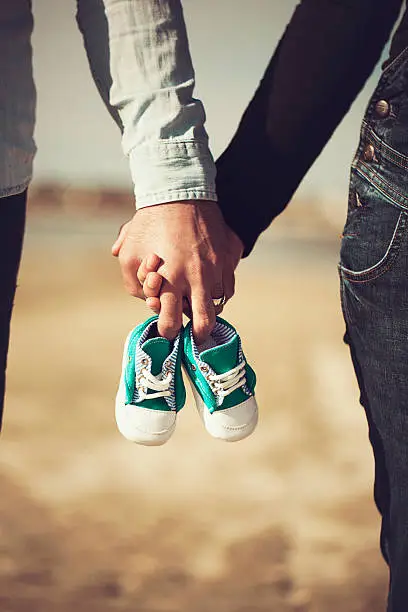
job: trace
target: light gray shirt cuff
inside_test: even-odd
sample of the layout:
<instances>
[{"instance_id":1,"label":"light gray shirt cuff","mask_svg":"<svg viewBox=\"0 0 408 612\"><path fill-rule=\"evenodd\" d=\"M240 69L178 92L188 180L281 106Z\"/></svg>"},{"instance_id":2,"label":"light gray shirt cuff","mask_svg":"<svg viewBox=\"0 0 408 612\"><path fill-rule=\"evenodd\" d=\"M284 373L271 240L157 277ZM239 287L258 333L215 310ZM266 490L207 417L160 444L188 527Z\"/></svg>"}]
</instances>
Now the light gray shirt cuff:
<instances>
[{"instance_id":1,"label":"light gray shirt cuff","mask_svg":"<svg viewBox=\"0 0 408 612\"><path fill-rule=\"evenodd\" d=\"M148 143L130 150L129 156L131 173L135 188L136 207L140 208L168 202L187 200L200 200L217 201L215 186L215 166L213 158L206 142L190 141L161 141L163 142Z\"/></svg>"}]
</instances>

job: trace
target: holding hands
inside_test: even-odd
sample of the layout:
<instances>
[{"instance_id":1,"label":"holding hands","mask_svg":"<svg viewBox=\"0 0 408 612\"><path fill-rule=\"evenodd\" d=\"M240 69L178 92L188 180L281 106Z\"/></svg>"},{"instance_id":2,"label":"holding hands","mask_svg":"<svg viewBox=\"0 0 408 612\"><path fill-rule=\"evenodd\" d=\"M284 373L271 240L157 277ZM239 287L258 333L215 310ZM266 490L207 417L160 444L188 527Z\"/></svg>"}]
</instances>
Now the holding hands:
<instances>
[{"instance_id":1,"label":"holding hands","mask_svg":"<svg viewBox=\"0 0 408 612\"><path fill-rule=\"evenodd\" d=\"M243 245L234 232L227 227L217 203L208 201L186 201L182 202L167 203L139 209L131 220L122 226L112 249L112 254L119 258L125 288L132 295L146 300L148 306L159 315L158 329L162 336L173 339L181 328L183 312L192 319L193 333L198 344L205 342L214 327L216 315L220 313L225 302L234 295L234 272L242 255Z\"/></svg>"}]
</instances>

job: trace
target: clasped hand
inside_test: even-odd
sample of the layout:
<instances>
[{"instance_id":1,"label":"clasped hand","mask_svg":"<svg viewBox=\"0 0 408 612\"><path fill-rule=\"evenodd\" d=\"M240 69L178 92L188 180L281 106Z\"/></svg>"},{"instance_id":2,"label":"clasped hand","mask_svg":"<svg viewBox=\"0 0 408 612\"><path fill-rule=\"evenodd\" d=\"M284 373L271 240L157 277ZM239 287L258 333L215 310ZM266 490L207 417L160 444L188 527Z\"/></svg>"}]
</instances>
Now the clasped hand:
<instances>
[{"instance_id":1,"label":"clasped hand","mask_svg":"<svg viewBox=\"0 0 408 612\"><path fill-rule=\"evenodd\" d=\"M235 283L234 272L242 255L243 245L235 233L226 226L219 207L215 202L199 201L188 201L162 204L139 209L131 220L121 227L118 237L112 248L112 254L118 257L126 290L133 296L146 300L148 306L159 315L158 330L162 336L173 339L181 329L183 312L192 319L193 333L198 344L204 342L214 327L216 315L221 312L222 306L214 306L213 299L224 297L226 301L233 296Z\"/></svg>"}]
</instances>

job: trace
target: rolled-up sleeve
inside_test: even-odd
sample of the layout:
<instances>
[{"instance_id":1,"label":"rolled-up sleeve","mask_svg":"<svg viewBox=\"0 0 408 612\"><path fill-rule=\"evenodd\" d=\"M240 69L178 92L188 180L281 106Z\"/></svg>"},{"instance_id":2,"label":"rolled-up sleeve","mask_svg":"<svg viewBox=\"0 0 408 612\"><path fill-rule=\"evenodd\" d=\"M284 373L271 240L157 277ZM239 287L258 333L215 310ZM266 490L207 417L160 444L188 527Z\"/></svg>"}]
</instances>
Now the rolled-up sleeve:
<instances>
[{"instance_id":1,"label":"rolled-up sleeve","mask_svg":"<svg viewBox=\"0 0 408 612\"><path fill-rule=\"evenodd\" d=\"M78 16L93 74L103 98L121 127L123 148L129 159L132 178L134 183L137 208L168 202L199 199L216 201L215 180L215 165L209 146L208 136L204 126L206 117L202 102L194 97L195 78L181 3L176 0L93 0L78 0ZM94 12L103 5L105 26ZM100 60L107 57L105 64Z\"/></svg>"}]
</instances>

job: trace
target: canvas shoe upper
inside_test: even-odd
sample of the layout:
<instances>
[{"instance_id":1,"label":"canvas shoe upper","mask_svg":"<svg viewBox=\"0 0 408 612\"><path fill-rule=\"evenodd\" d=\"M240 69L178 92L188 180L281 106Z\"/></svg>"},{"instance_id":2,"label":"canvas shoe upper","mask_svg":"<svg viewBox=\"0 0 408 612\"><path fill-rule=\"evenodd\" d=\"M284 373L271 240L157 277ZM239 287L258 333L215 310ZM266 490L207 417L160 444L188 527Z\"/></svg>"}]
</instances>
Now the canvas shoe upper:
<instances>
[{"instance_id":1,"label":"canvas shoe upper","mask_svg":"<svg viewBox=\"0 0 408 612\"><path fill-rule=\"evenodd\" d=\"M214 329L209 339L204 345L198 346L194 340L191 323L184 329L184 354L183 359L185 368L191 382L192 388L198 411L208 432L215 437L228 441L234 441L242 439L250 435L256 426L258 418L258 409L254 394L256 379L255 373L247 363L242 349L240 337L233 326L220 317L217 317Z\"/></svg>"},{"instance_id":2,"label":"canvas shoe upper","mask_svg":"<svg viewBox=\"0 0 408 612\"><path fill-rule=\"evenodd\" d=\"M159 336L157 326L158 317L154 316L132 330L125 343L120 384L116 400L116 422L121 433L129 440L146 445L161 445L169 439L175 429L177 412L182 408L185 402L185 391L181 371L182 330L173 342Z\"/></svg>"}]
</instances>

